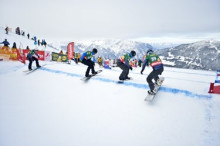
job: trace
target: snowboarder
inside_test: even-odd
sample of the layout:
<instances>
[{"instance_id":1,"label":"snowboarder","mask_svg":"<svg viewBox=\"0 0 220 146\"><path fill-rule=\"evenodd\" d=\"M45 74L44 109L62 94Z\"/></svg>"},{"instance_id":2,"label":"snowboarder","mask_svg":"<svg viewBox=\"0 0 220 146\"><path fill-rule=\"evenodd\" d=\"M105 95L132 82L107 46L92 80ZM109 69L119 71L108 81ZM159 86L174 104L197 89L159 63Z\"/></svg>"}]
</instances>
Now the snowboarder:
<instances>
[{"instance_id":1,"label":"snowboarder","mask_svg":"<svg viewBox=\"0 0 220 146\"><path fill-rule=\"evenodd\" d=\"M134 57L135 55L136 57L136 52L132 50L129 54L125 54L125 55L120 57L117 62L117 66L121 68L123 70L119 77L119 80L123 80L130 79L130 77L128 77L129 71L129 69L132 70L132 67L129 65L130 59Z\"/></svg>"},{"instance_id":2,"label":"snowboarder","mask_svg":"<svg viewBox=\"0 0 220 146\"><path fill-rule=\"evenodd\" d=\"M146 57L144 61L144 65L143 63L141 74L143 72L146 65L148 66L150 65L153 69L153 70L148 76L146 80L147 80L150 90L149 89L148 94L152 95L156 94L155 84L157 85L161 85L162 81L159 77L158 75L161 75L163 71L164 70L163 65L161 60L157 54L155 54L153 50L149 49L147 52ZM152 79L156 80L155 81L155 83L152 82Z\"/></svg>"},{"instance_id":3,"label":"snowboarder","mask_svg":"<svg viewBox=\"0 0 220 146\"><path fill-rule=\"evenodd\" d=\"M88 66L87 71L86 69L85 77L89 77L90 75L89 76L90 69L92 70L92 74L94 75L98 73L94 70L95 63L95 59L94 55L98 53L96 52L98 52L96 48L95 47L92 51L88 51L83 53L80 59L82 63ZM93 58L93 61L90 59Z\"/></svg>"},{"instance_id":4,"label":"snowboarder","mask_svg":"<svg viewBox=\"0 0 220 146\"><path fill-rule=\"evenodd\" d=\"M36 64L37 68L42 67L39 65L38 58L39 58L41 57L37 54L36 50L30 50L28 54L27 53L27 57L29 61L28 69L31 70L32 70L32 62L35 61L36 61Z\"/></svg>"}]
</instances>

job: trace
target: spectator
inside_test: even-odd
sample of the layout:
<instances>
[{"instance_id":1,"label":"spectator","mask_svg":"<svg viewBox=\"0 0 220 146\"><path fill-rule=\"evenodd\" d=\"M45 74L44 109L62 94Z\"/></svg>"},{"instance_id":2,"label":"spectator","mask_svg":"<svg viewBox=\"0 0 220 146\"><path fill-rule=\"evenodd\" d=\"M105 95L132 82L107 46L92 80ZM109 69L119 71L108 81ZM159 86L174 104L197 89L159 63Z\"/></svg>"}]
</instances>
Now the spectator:
<instances>
[{"instance_id":1,"label":"spectator","mask_svg":"<svg viewBox=\"0 0 220 146\"><path fill-rule=\"evenodd\" d=\"M35 40L33 41L37 41L37 37L35 35L33 39Z\"/></svg>"},{"instance_id":2,"label":"spectator","mask_svg":"<svg viewBox=\"0 0 220 146\"><path fill-rule=\"evenodd\" d=\"M46 48L47 44L46 41L44 39L44 45Z\"/></svg>"},{"instance_id":3,"label":"spectator","mask_svg":"<svg viewBox=\"0 0 220 146\"><path fill-rule=\"evenodd\" d=\"M0 43L0 44L4 44L4 47L9 47L10 44L7 40L6 38L4 41Z\"/></svg>"},{"instance_id":4,"label":"spectator","mask_svg":"<svg viewBox=\"0 0 220 146\"><path fill-rule=\"evenodd\" d=\"M36 42L35 40L34 45L37 46L37 41Z\"/></svg>"},{"instance_id":5,"label":"spectator","mask_svg":"<svg viewBox=\"0 0 220 146\"><path fill-rule=\"evenodd\" d=\"M14 42L12 48L13 49L17 49L16 44L16 42Z\"/></svg>"},{"instance_id":6,"label":"spectator","mask_svg":"<svg viewBox=\"0 0 220 146\"><path fill-rule=\"evenodd\" d=\"M5 28L6 34L8 34L9 28L7 27Z\"/></svg>"},{"instance_id":7,"label":"spectator","mask_svg":"<svg viewBox=\"0 0 220 146\"><path fill-rule=\"evenodd\" d=\"M62 49L59 53L59 54L63 54L63 53Z\"/></svg>"},{"instance_id":8,"label":"spectator","mask_svg":"<svg viewBox=\"0 0 220 146\"><path fill-rule=\"evenodd\" d=\"M9 51L9 46L10 44L7 40L6 38L5 41L1 42L0 44L4 44L4 47L3 45L2 50L7 51L5 52Z\"/></svg>"},{"instance_id":9,"label":"spectator","mask_svg":"<svg viewBox=\"0 0 220 146\"><path fill-rule=\"evenodd\" d=\"M29 46L27 46L26 49L29 50L30 50Z\"/></svg>"},{"instance_id":10,"label":"spectator","mask_svg":"<svg viewBox=\"0 0 220 146\"><path fill-rule=\"evenodd\" d=\"M16 34L20 35L20 28L18 26L16 29Z\"/></svg>"},{"instance_id":11,"label":"spectator","mask_svg":"<svg viewBox=\"0 0 220 146\"><path fill-rule=\"evenodd\" d=\"M40 40L38 40L38 46L40 46Z\"/></svg>"},{"instance_id":12,"label":"spectator","mask_svg":"<svg viewBox=\"0 0 220 146\"><path fill-rule=\"evenodd\" d=\"M27 36L29 40L30 37L30 34L28 32Z\"/></svg>"}]
</instances>

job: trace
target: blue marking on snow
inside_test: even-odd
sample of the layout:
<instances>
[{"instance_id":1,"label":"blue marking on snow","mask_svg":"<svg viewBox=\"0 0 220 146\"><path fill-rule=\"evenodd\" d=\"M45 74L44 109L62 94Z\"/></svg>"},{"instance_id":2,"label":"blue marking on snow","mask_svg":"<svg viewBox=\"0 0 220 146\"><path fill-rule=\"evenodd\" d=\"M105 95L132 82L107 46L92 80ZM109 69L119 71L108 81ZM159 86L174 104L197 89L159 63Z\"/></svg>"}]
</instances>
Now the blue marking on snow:
<instances>
[{"instance_id":1,"label":"blue marking on snow","mask_svg":"<svg viewBox=\"0 0 220 146\"><path fill-rule=\"evenodd\" d=\"M202 76L213 76L213 77L216 75L212 74L206 74L198 73L186 72L180 71L168 70L164 70L164 72L173 72L185 74L190 74ZM141 74L139 73L131 72L131 74ZM113 69L111 70L113 71L122 72L120 71ZM214 73L214 72L213 71L213 73Z\"/></svg>"},{"instance_id":2,"label":"blue marking on snow","mask_svg":"<svg viewBox=\"0 0 220 146\"><path fill-rule=\"evenodd\" d=\"M183 95L191 97L204 98L212 98L212 96L210 95L204 95L195 93L185 90L178 89L174 88L166 87L160 87L159 91L160 90L166 92L177 94L185 94ZM127 86L132 86L136 88L147 89L149 89L148 85L146 84L135 83L131 82L125 81L122 83L118 83L118 81L102 78L98 77L100 78L94 78L92 79L101 81L105 82L108 82L120 84Z\"/></svg>"},{"instance_id":3,"label":"blue marking on snow","mask_svg":"<svg viewBox=\"0 0 220 146\"><path fill-rule=\"evenodd\" d=\"M194 93L190 91L173 88L167 87L160 87L161 92L162 91L171 93L176 94L184 94L185 96L201 98L212 98L212 96L210 95L206 95ZM150 88L147 86L149 85L145 84L135 83L127 81L122 82L124 83L119 83L118 81L105 78L97 77L95 77L91 78L91 79L100 81L109 83L113 83L120 84L126 86L131 86L136 88L145 89L145 90ZM71 73L55 70L50 69L43 67L39 69L42 70L49 72L58 74L62 74L73 77L83 77L82 75Z\"/></svg>"},{"instance_id":4,"label":"blue marking on snow","mask_svg":"<svg viewBox=\"0 0 220 146\"><path fill-rule=\"evenodd\" d=\"M73 77L84 77L82 75L70 73L56 70L49 69L44 67L42 67L38 69L43 70L49 72L58 74L62 74Z\"/></svg>"}]
</instances>

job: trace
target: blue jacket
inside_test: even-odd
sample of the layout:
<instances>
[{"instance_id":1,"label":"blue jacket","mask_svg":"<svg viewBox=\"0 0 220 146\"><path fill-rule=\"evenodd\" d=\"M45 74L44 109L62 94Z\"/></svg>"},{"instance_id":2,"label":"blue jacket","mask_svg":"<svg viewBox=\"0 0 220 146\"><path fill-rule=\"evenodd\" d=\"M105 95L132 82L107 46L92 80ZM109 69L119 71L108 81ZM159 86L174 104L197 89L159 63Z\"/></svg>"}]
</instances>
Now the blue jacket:
<instances>
[{"instance_id":1,"label":"blue jacket","mask_svg":"<svg viewBox=\"0 0 220 146\"><path fill-rule=\"evenodd\" d=\"M0 44L4 44L4 46L8 46L7 47L11 44L7 41L4 41L0 43Z\"/></svg>"},{"instance_id":2,"label":"blue jacket","mask_svg":"<svg viewBox=\"0 0 220 146\"><path fill-rule=\"evenodd\" d=\"M80 60L86 59L87 60L91 60L92 57L94 59L91 61L95 62L95 56L94 58L95 53L90 51L86 51L88 52L84 52L81 57Z\"/></svg>"}]
</instances>

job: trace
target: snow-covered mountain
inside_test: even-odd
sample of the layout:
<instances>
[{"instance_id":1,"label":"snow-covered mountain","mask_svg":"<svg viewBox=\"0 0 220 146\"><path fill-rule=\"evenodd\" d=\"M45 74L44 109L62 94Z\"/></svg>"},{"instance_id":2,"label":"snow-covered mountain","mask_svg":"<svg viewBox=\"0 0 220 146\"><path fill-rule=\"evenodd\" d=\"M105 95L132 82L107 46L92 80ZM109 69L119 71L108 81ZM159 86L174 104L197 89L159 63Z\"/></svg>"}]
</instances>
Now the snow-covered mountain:
<instances>
[{"instance_id":1,"label":"snow-covered mountain","mask_svg":"<svg viewBox=\"0 0 220 146\"><path fill-rule=\"evenodd\" d=\"M152 49L156 51L161 57L166 65L173 66L181 68L202 69L207 70L215 70L220 69L220 41L209 40L203 41L187 44L182 44L175 47L171 47L162 49L158 49L158 48L167 46L174 46L177 44L152 44L139 42L128 40L97 40L93 41L83 41L75 43L75 51L81 53L88 50L92 50L92 48L97 48L99 52L97 56L101 56L105 58L116 58L121 55L132 50L136 50L137 54L136 58L141 59L145 54L148 49ZM64 43L56 43L57 48L62 48L62 50L66 50L68 43L62 42ZM55 44L51 44L52 46ZM160 47L157 45L161 45Z\"/></svg>"},{"instance_id":2,"label":"snow-covered mountain","mask_svg":"<svg viewBox=\"0 0 220 146\"><path fill-rule=\"evenodd\" d=\"M164 42L149 42L149 43L155 50L168 48L175 47L181 44L182 43L178 43Z\"/></svg>"},{"instance_id":3,"label":"snow-covered mountain","mask_svg":"<svg viewBox=\"0 0 220 146\"><path fill-rule=\"evenodd\" d=\"M146 50L150 49L154 49L151 45L147 43L143 43L129 40L96 40L94 41L83 41L75 42L75 51L81 53L88 50L93 50L91 49L96 48L98 49L98 53L97 56L101 56L105 58L116 58L119 56L131 51L131 50L135 50L137 54L136 58L142 58L143 56L146 52ZM66 51L68 43L62 42L63 43L58 44L60 43L51 44L52 46L56 46L61 48L62 50Z\"/></svg>"},{"instance_id":4,"label":"snow-covered mountain","mask_svg":"<svg viewBox=\"0 0 220 146\"><path fill-rule=\"evenodd\" d=\"M206 41L200 41L195 43L187 44L183 44L173 48L168 48L156 51L162 58L165 62L171 62L175 67L184 68L198 69L211 70L219 70L220 68L220 41L208 40Z\"/></svg>"},{"instance_id":5,"label":"snow-covered mountain","mask_svg":"<svg viewBox=\"0 0 220 146\"><path fill-rule=\"evenodd\" d=\"M88 50L92 50L93 48L97 48L98 52L97 56L101 56L105 58L117 58L125 53L129 52L134 49L137 53L136 58L141 59L145 54L148 49L152 49L156 51L161 57L166 65L173 66L181 68L202 69L207 70L216 70L220 69L220 41L213 40L201 41L195 43L185 44L179 45L179 46L162 49L158 49L157 44L152 44L128 40L95 40L91 41L81 41L75 42L75 51L81 53ZM7 38L10 43L10 47L12 47L13 42L17 42L17 47L25 49L27 45L32 49L36 49L54 52L59 52L61 49L66 51L68 42L55 42L49 43L47 47L39 46L34 45L34 41L29 39L24 36L20 36L10 32L7 36L3 27L0 27L0 42ZM165 44L161 44L162 46L166 46L166 42ZM167 45L173 45L168 43Z\"/></svg>"}]
</instances>

